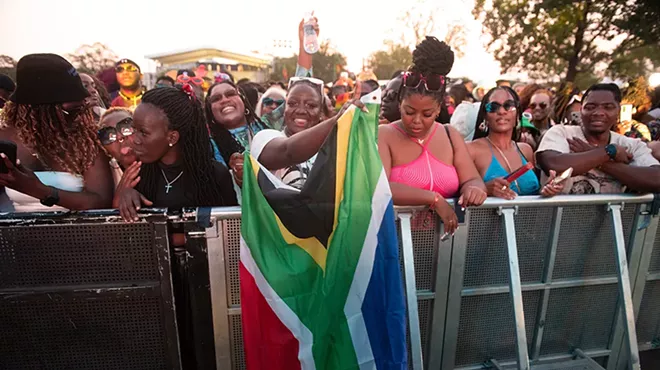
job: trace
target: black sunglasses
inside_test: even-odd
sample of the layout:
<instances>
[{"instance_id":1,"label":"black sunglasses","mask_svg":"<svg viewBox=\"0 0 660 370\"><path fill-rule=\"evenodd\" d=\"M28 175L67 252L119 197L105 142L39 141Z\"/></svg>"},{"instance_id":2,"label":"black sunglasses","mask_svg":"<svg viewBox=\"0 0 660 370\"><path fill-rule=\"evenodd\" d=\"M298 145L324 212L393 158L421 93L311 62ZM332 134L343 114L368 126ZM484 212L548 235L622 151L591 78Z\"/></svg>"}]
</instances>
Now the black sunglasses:
<instances>
[{"instance_id":1,"label":"black sunglasses","mask_svg":"<svg viewBox=\"0 0 660 370\"><path fill-rule=\"evenodd\" d=\"M276 104L278 107L286 101L282 99L276 100L275 100L269 97L263 99L262 103L264 106L268 106L274 104Z\"/></svg>"},{"instance_id":2,"label":"black sunglasses","mask_svg":"<svg viewBox=\"0 0 660 370\"><path fill-rule=\"evenodd\" d=\"M133 121L132 117L127 117L118 122L115 127L104 127L98 131L98 135L99 139L103 145L108 145L113 143L117 141L123 142L124 137L130 136L133 134L134 130L132 125Z\"/></svg>"},{"instance_id":3,"label":"black sunglasses","mask_svg":"<svg viewBox=\"0 0 660 370\"><path fill-rule=\"evenodd\" d=\"M508 100L501 104L497 102L490 102L485 105L485 111L488 113L495 113L502 107L507 111L513 111L517 109L517 104L512 100Z\"/></svg>"},{"instance_id":4,"label":"black sunglasses","mask_svg":"<svg viewBox=\"0 0 660 370\"><path fill-rule=\"evenodd\" d=\"M548 106L548 104L544 102L540 103L538 105L541 109L546 109ZM529 108L533 110L534 109L537 107L537 104L535 103L531 103L530 105L529 103Z\"/></svg>"}]
</instances>

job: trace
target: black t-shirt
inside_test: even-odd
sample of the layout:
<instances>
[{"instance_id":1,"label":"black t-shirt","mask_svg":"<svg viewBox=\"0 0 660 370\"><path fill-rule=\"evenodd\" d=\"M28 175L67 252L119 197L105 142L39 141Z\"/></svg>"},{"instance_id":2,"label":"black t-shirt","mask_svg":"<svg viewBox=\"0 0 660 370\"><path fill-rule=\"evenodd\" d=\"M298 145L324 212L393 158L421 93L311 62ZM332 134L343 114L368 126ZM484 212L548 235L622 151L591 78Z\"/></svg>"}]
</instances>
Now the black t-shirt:
<instances>
[{"instance_id":1,"label":"black t-shirt","mask_svg":"<svg viewBox=\"0 0 660 370\"><path fill-rule=\"evenodd\" d=\"M213 175L221 185L221 189L222 201L217 204L203 205L195 204L192 179L184 171L182 164L166 165L159 162L156 171L156 188L148 192L143 191L146 189L140 187L141 183L135 188L142 194L151 194L153 207L162 208L172 208L177 209L186 207L209 206L229 206L238 205L230 172L224 165L214 161L212 169Z\"/></svg>"}]
</instances>

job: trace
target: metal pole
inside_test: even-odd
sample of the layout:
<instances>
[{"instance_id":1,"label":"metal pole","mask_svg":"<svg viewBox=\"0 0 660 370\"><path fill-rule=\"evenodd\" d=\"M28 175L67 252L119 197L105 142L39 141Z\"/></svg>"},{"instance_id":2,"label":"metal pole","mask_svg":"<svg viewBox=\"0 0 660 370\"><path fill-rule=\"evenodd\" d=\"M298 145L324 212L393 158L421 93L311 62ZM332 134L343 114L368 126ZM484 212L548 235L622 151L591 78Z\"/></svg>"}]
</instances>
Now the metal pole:
<instances>
[{"instance_id":1,"label":"metal pole","mask_svg":"<svg viewBox=\"0 0 660 370\"><path fill-rule=\"evenodd\" d=\"M621 304L620 308L622 313L626 329L628 346L630 355L629 360L631 370L640 370L639 357L635 324L635 318L632 301L632 297L624 235L621 214L622 204L611 204L607 206L611 216L615 241L615 249L616 263L619 282L619 300Z\"/></svg>"},{"instance_id":2,"label":"metal pole","mask_svg":"<svg viewBox=\"0 0 660 370\"><path fill-rule=\"evenodd\" d=\"M515 223L514 216L516 212L516 208L500 208L499 213L504 216L504 223L508 255L510 277L509 282L514 311L517 354L517 366L519 370L530 370L530 363L528 353L522 292L515 230Z\"/></svg>"},{"instance_id":3,"label":"metal pole","mask_svg":"<svg viewBox=\"0 0 660 370\"><path fill-rule=\"evenodd\" d=\"M414 370L423 370L423 365L421 335L419 323L419 319L414 268L414 260L411 227L411 214L407 213L402 213L398 215L400 222L403 257L405 287L408 311L409 328L411 344L411 357L410 361Z\"/></svg>"},{"instance_id":4,"label":"metal pole","mask_svg":"<svg viewBox=\"0 0 660 370\"><path fill-rule=\"evenodd\" d=\"M552 277L556 258L558 242L563 212L563 207L557 207L553 212L553 222L551 228L552 233L546 257L546 262L543 274L542 281L546 286L542 293L541 303L536 322L536 327L532 343L532 359L537 360L539 359L548 307L551 288Z\"/></svg>"}]
</instances>

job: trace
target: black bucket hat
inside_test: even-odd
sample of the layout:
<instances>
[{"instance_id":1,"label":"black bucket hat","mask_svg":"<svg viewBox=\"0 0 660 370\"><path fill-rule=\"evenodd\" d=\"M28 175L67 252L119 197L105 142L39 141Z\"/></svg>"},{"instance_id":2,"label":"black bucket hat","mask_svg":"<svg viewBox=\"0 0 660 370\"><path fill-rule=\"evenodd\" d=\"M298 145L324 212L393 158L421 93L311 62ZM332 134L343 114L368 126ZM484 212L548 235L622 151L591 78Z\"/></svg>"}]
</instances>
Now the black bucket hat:
<instances>
[{"instance_id":1,"label":"black bucket hat","mask_svg":"<svg viewBox=\"0 0 660 370\"><path fill-rule=\"evenodd\" d=\"M83 86L77 71L67 60L56 54L29 54L20 59L16 68L16 89L10 97L10 101L19 104L33 105L46 104L56 104L68 102L75 102L83 100L90 95Z\"/></svg>"}]
</instances>

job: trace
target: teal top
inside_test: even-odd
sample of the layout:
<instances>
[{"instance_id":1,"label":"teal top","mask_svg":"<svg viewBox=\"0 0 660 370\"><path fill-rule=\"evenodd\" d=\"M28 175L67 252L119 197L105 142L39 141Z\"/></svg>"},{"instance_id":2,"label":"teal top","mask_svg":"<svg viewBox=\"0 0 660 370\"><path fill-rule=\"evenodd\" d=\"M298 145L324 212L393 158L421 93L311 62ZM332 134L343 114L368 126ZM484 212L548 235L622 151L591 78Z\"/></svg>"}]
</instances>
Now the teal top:
<instances>
[{"instance_id":1,"label":"teal top","mask_svg":"<svg viewBox=\"0 0 660 370\"><path fill-rule=\"evenodd\" d=\"M511 184L511 190L512 190L519 195L539 195L540 184L534 172L535 171L528 171ZM497 178L507 177L508 173L501 165L494 154L492 146L489 141L489 149L490 147L492 157L491 162L484 176L484 183ZM524 156L516 144L518 151L522 160L523 165L528 163Z\"/></svg>"}]
</instances>

